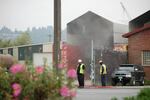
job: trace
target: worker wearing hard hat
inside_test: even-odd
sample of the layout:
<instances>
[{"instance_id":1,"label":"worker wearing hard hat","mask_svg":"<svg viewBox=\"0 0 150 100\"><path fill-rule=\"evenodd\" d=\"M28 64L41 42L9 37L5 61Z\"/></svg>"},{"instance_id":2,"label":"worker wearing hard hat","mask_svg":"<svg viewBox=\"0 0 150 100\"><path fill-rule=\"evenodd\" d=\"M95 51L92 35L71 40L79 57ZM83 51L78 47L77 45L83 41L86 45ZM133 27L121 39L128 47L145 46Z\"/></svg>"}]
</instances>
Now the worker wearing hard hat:
<instances>
[{"instance_id":1,"label":"worker wearing hard hat","mask_svg":"<svg viewBox=\"0 0 150 100\"><path fill-rule=\"evenodd\" d=\"M78 59L77 72L78 84L79 82L79 88L84 88L84 76L85 66L81 59Z\"/></svg>"},{"instance_id":2,"label":"worker wearing hard hat","mask_svg":"<svg viewBox=\"0 0 150 100\"><path fill-rule=\"evenodd\" d=\"M106 86L106 79L107 69L105 63L104 65L102 60L99 61L100 66L100 70L101 80L102 86Z\"/></svg>"}]
</instances>

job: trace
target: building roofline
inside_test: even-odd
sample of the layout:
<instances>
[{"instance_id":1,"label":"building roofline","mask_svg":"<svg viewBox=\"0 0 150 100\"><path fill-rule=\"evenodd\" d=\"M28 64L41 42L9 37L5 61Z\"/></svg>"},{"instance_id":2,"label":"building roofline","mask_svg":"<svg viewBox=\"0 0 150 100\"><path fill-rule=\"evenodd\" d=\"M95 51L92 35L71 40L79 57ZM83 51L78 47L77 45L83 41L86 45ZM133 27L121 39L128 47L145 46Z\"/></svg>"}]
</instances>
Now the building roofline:
<instances>
[{"instance_id":1,"label":"building roofline","mask_svg":"<svg viewBox=\"0 0 150 100\"><path fill-rule=\"evenodd\" d=\"M45 44L43 45L49 44L53 44L53 42L47 42L45 43L38 43L28 44L15 46L6 47L0 48L0 50L5 49L14 48L23 47L32 46L41 45Z\"/></svg>"},{"instance_id":2,"label":"building roofline","mask_svg":"<svg viewBox=\"0 0 150 100\"><path fill-rule=\"evenodd\" d=\"M150 24L145 24L144 27L136 29L131 32L123 34L122 37L127 38L142 31L150 29Z\"/></svg>"},{"instance_id":3,"label":"building roofline","mask_svg":"<svg viewBox=\"0 0 150 100\"><path fill-rule=\"evenodd\" d=\"M133 23L139 21L143 21L143 19L145 19L149 20L149 17L148 17L150 14L150 10L147 11L143 14L140 15L133 19L129 21L129 23Z\"/></svg>"},{"instance_id":4,"label":"building roofline","mask_svg":"<svg viewBox=\"0 0 150 100\"><path fill-rule=\"evenodd\" d=\"M94 12L90 11L87 11L87 12L74 19L67 23L67 25L75 21L80 18L89 13L91 13L106 20L112 23L114 23L108 19L107 19L104 17L99 15Z\"/></svg>"}]
</instances>

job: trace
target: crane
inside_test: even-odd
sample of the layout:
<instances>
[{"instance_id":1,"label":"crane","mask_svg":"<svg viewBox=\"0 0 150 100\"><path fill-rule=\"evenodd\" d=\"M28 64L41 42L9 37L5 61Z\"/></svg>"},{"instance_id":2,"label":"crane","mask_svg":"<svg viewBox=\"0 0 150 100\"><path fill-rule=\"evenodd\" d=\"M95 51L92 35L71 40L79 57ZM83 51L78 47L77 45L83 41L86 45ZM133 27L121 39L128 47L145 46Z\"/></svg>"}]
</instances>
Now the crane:
<instances>
[{"instance_id":1,"label":"crane","mask_svg":"<svg viewBox=\"0 0 150 100\"><path fill-rule=\"evenodd\" d=\"M123 9L123 10L126 14L128 18L128 20L131 20L132 19L125 7L122 2L120 2L121 6Z\"/></svg>"}]
</instances>

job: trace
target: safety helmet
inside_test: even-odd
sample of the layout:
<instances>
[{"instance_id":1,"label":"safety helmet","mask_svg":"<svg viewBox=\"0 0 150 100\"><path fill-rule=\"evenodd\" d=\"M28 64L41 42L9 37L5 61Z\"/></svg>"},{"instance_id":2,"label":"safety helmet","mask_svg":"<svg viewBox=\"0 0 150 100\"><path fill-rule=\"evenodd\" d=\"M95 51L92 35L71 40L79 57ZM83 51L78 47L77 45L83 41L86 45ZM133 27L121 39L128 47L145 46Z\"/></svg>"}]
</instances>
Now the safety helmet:
<instances>
[{"instance_id":1,"label":"safety helmet","mask_svg":"<svg viewBox=\"0 0 150 100\"><path fill-rule=\"evenodd\" d=\"M80 59L78 59L78 63L81 63L83 61Z\"/></svg>"},{"instance_id":2,"label":"safety helmet","mask_svg":"<svg viewBox=\"0 0 150 100\"><path fill-rule=\"evenodd\" d=\"M100 59L99 63L103 63L102 59L101 61Z\"/></svg>"}]
</instances>

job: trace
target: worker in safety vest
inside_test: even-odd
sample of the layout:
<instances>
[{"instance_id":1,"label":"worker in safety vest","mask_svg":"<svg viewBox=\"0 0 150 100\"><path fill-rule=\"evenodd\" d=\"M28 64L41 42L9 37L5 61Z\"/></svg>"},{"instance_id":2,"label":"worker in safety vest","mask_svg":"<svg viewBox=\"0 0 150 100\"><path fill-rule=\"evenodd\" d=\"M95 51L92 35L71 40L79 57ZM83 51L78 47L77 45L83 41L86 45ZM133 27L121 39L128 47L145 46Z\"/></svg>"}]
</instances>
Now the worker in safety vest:
<instances>
[{"instance_id":1,"label":"worker in safety vest","mask_svg":"<svg viewBox=\"0 0 150 100\"><path fill-rule=\"evenodd\" d=\"M81 59L78 60L77 71L77 75L79 86L79 88L84 88L84 76L85 66L82 61Z\"/></svg>"},{"instance_id":2,"label":"worker in safety vest","mask_svg":"<svg viewBox=\"0 0 150 100\"><path fill-rule=\"evenodd\" d=\"M107 69L105 63L104 65L102 60L99 61L100 66L100 70L101 80L102 86L106 86L106 79Z\"/></svg>"}]
</instances>

